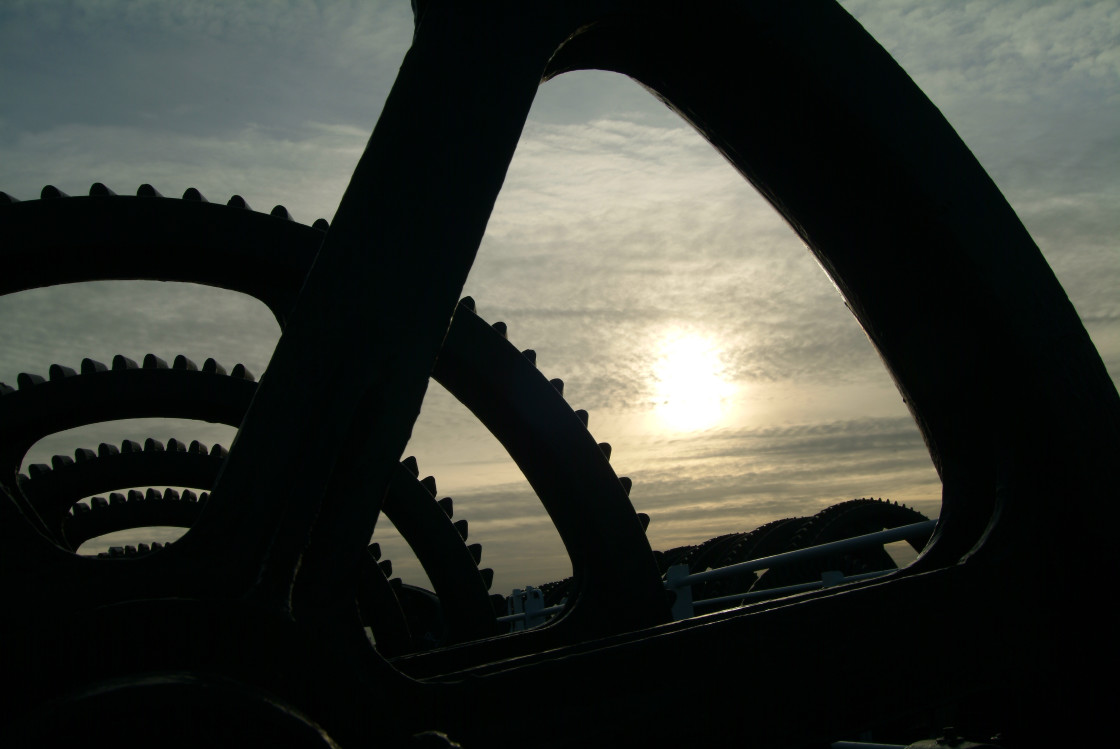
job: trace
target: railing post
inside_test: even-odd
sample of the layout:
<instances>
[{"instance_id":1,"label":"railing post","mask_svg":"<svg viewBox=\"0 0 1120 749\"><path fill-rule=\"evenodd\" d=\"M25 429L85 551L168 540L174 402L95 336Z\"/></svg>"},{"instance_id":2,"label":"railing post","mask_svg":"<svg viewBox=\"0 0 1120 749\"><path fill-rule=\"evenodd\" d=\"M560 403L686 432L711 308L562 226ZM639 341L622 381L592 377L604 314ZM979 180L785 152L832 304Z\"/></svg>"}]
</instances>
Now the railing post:
<instances>
[{"instance_id":1,"label":"railing post","mask_svg":"<svg viewBox=\"0 0 1120 749\"><path fill-rule=\"evenodd\" d=\"M672 614L674 621L690 618L694 615L691 583L687 580L689 573L689 565L682 564L670 566L666 573L665 587L676 595L672 607Z\"/></svg>"},{"instance_id":2,"label":"railing post","mask_svg":"<svg viewBox=\"0 0 1120 749\"><path fill-rule=\"evenodd\" d=\"M509 615L524 614L525 611L524 600L521 589L513 589L511 595L507 600L507 611ZM512 626L512 631L520 631L526 629L525 617L521 616L511 622Z\"/></svg>"},{"instance_id":3,"label":"railing post","mask_svg":"<svg viewBox=\"0 0 1120 749\"><path fill-rule=\"evenodd\" d=\"M524 620L524 628L529 629L543 622L546 617L541 613L544 608L543 594L542 590L531 587L527 587L525 591L526 596L524 606L525 617Z\"/></svg>"}]
</instances>

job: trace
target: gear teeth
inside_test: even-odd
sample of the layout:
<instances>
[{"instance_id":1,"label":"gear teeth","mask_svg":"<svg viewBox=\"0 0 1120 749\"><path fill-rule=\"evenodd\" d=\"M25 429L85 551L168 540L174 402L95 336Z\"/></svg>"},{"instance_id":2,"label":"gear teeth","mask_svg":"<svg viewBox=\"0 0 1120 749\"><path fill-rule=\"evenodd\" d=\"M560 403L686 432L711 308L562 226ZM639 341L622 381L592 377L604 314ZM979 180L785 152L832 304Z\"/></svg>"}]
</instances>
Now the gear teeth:
<instances>
[{"instance_id":1,"label":"gear teeth","mask_svg":"<svg viewBox=\"0 0 1120 749\"><path fill-rule=\"evenodd\" d=\"M276 205L270 212L270 216L285 220L292 221L293 219L289 211L282 205Z\"/></svg>"},{"instance_id":2,"label":"gear teeth","mask_svg":"<svg viewBox=\"0 0 1120 749\"><path fill-rule=\"evenodd\" d=\"M466 519L462 519L454 522L453 525L463 540L466 540L468 536L468 524Z\"/></svg>"},{"instance_id":3,"label":"gear teeth","mask_svg":"<svg viewBox=\"0 0 1120 749\"><path fill-rule=\"evenodd\" d=\"M143 554L150 553L151 549L147 543L139 543L137 546L137 554Z\"/></svg>"},{"instance_id":4,"label":"gear teeth","mask_svg":"<svg viewBox=\"0 0 1120 749\"><path fill-rule=\"evenodd\" d=\"M24 390L45 382L44 378L40 375L25 373L19 373L17 376L17 385L20 390Z\"/></svg>"},{"instance_id":5,"label":"gear teeth","mask_svg":"<svg viewBox=\"0 0 1120 749\"><path fill-rule=\"evenodd\" d=\"M493 584L494 576L494 571L490 568L479 569L479 573L484 583L486 590L489 591Z\"/></svg>"},{"instance_id":6,"label":"gear teeth","mask_svg":"<svg viewBox=\"0 0 1120 749\"><path fill-rule=\"evenodd\" d=\"M120 451L122 453L138 453L143 451L142 447L138 442L126 439L122 441Z\"/></svg>"},{"instance_id":7,"label":"gear teeth","mask_svg":"<svg viewBox=\"0 0 1120 749\"><path fill-rule=\"evenodd\" d=\"M214 444L210 449L210 455L223 459L228 455L228 450L219 444Z\"/></svg>"},{"instance_id":8,"label":"gear teeth","mask_svg":"<svg viewBox=\"0 0 1120 749\"><path fill-rule=\"evenodd\" d=\"M598 443L599 448L607 460L609 461L611 457L612 451L612 446L608 443L604 442L602 443Z\"/></svg>"},{"instance_id":9,"label":"gear teeth","mask_svg":"<svg viewBox=\"0 0 1120 749\"><path fill-rule=\"evenodd\" d=\"M103 182L94 182L89 189L89 196L94 197L109 197L116 196L116 193L108 187Z\"/></svg>"},{"instance_id":10,"label":"gear teeth","mask_svg":"<svg viewBox=\"0 0 1120 749\"><path fill-rule=\"evenodd\" d=\"M381 549L379 543L374 543L368 544L367 551L372 557L375 561L380 560L381 556Z\"/></svg>"},{"instance_id":11,"label":"gear teeth","mask_svg":"<svg viewBox=\"0 0 1120 749\"><path fill-rule=\"evenodd\" d=\"M66 468L74 464L74 460L66 455L56 455L51 457L51 465L54 470L58 470Z\"/></svg>"},{"instance_id":12,"label":"gear teeth","mask_svg":"<svg viewBox=\"0 0 1120 749\"><path fill-rule=\"evenodd\" d=\"M241 363L236 364L230 373L230 376L234 378L246 380L250 382L254 382L256 377Z\"/></svg>"},{"instance_id":13,"label":"gear teeth","mask_svg":"<svg viewBox=\"0 0 1120 749\"><path fill-rule=\"evenodd\" d=\"M72 510L72 514L76 516L80 514L88 513L92 510L87 503L83 502L78 502L73 505Z\"/></svg>"},{"instance_id":14,"label":"gear teeth","mask_svg":"<svg viewBox=\"0 0 1120 749\"><path fill-rule=\"evenodd\" d=\"M83 358L80 367L80 371L83 375L106 371L108 369L104 363L90 358Z\"/></svg>"},{"instance_id":15,"label":"gear teeth","mask_svg":"<svg viewBox=\"0 0 1120 749\"><path fill-rule=\"evenodd\" d=\"M172 438L167 441L166 448L168 452L186 452L187 448L185 444L174 438Z\"/></svg>"},{"instance_id":16,"label":"gear teeth","mask_svg":"<svg viewBox=\"0 0 1120 749\"><path fill-rule=\"evenodd\" d=\"M50 466L40 463L29 465L27 469L29 477L33 480L46 475L51 470Z\"/></svg>"},{"instance_id":17,"label":"gear teeth","mask_svg":"<svg viewBox=\"0 0 1120 749\"><path fill-rule=\"evenodd\" d=\"M492 327L504 338L508 338L508 328L506 323L500 321L492 324Z\"/></svg>"},{"instance_id":18,"label":"gear teeth","mask_svg":"<svg viewBox=\"0 0 1120 749\"><path fill-rule=\"evenodd\" d=\"M16 391L16 389L11 387L4 383L0 382L0 395L6 395L12 393Z\"/></svg>"},{"instance_id":19,"label":"gear teeth","mask_svg":"<svg viewBox=\"0 0 1120 749\"><path fill-rule=\"evenodd\" d=\"M118 506L126 503L125 495L119 492L112 492L109 496L109 502L110 506Z\"/></svg>"},{"instance_id":20,"label":"gear teeth","mask_svg":"<svg viewBox=\"0 0 1120 749\"><path fill-rule=\"evenodd\" d=\"M161 198L164 196L155 188L149 183L144 183L139 186L136 193L138 197L151 198Z\"/></svg>"},{"instance_id":21,"label":"gear teeth","mask_svg":"<svg viewBox=\"0 0 1120 749\"><path fill-rule=\"evenodd\" d=\"M184 200L203 203L207 203L209 202L200 192L196 187L189 187L183 192L182 199Z\"/></svg>"},{"instance_id":22,"label":"gear teeth","mask_svg":"<svg viewBox=\"0 0 1120 749\"><path fill-rule=\"evenodd\" d=\"M471 311L476 313L476 304L474 299L469 296L465 296L459 301L458 305Z\"/></svg>"},{"instance_id":23,"label":"gear teeth","mask_svg":"<svg viewBox=\"0 0 1120 749\"><path fill-rule=\"evenodd\" d=\"M529 360L535 367L537 362L536 351L532 349L527 349L521 352L523 356Z\"/></svg>"},{"instance_id":24,"label":"gear teeth","mask_svg":"<svg viewBox=\"0 0 1120 749\"><path fill-rule=\"evenodd\" d=\"M144 501L160 501L163 499L163 495L160 492L153 488L147 488L144 494Z\"/></svg>"},{"instance_id":25,"label":"gear teeth","mask_svg":"<svg viewBox=\"0 0 1120 749\"><path fill-rule=\"evenodd\" d=\"M482 548L481 544L475 543L467 546L467 549L476 565L480 564L482 553Z\"/></svg>"},{"instance_id":26,"label":"gear teeth","mask_svg":"<svg viewBox=\"0 0 1120 749\"><path fill-rule=\"evenodd\" d=\"M586 410L579 409L574 412L575 416L580 420L584 427L587 427L589 422L589 416Z\"/></svg>"},{"instance_id":27,"label":"gear teeth","mask_svg":"<svg viewBox=\"0 0 1120 749\"><path fill-rule=\"evenodd\" d=\"M132 503L141 502L145 500L145 495L138 490L132 489L127 492L126 503Z\"/></svg>"},{"instance_id":28,"label":"gear teeth","mask_svg":"<svg viewBox=\"0 0 1120 749\"><path fill-rule=\"evenodd\" d=\"M227 206L239 209L251 210L250 206L244 198L238 194L234 194L227 202Z\"/></svg>"},{"instance_id":29,"label":"gear teeth","mask_svg":"<svg viewBox=\"0 0 1120 749\"><path fill-rule=\"evenodd\" d=\"M0 191L0 204L14 204L20 202L18 199L5 192Z\"/></svg>"},{"instance_id":30,"label":"gear teeth","mask_svg":"<svg viewBox=\"0 0 1120 749\"><path fill-rule=\"evenodd\" d=\"M643 533L647 531L649 526L650 518L649 514L643 513L636 513L637 518L642 528Z\"/></svg>"},{"instance_id":31,"label":"gear teeth","mask_svg":"<svg viewBox=\"0 0 1120 749\"><path fill-rule=\"evenodd\" d=\"M564 391L564 383L562 379L558 378L549 381L556 391L562 396Z\"/></svg>"},{"instance_id":32,"label":"gear teeth","mask_svg":"<svg viewBox=\"0 0 1120 749\"><path fill-rule=\"evenodd\" d=\"M210 492L202 492L199 496L199 500L200 505L205 503L209 500L210 496Z\"/></svg>"},{"instance_id":33,"label":"gear teeth","mask_svg":"<svg viewBox=\"0 0 1120 749\"><path fill-rule=\"evenodd\" d=\"M131 545L125 545L124 550L125 556L137 556L137 550L135 546Z\"/></svg>"},{"instance_id":34,"label":"gear teeth","mask_svg":"<svg viewBox=\"0 0 1120 749\"><path fill-rule=\"evenodd\" d=\"M155 355L150 353L145 355L142 365L142 369L167 369L169 368L166 361Z\"/></svg>"},{"instance_id":35,"label":"gear teeth","mask_svg":"<svg viewBox=\"0 0 1120 749\"><path fill-rule=\"evenodd\" d=\"M111 365L112 370L116 371L130 369L137 369L138 367L137 363L134 360L119 354L114 356Z\"/></svg>"},{"instance_id":36,"label":"gear teeth","mask_svg":"<svg viewBox=\"0 0 1120 749\"><path fill-rule=\"evenodd\" d=\"M158 551L163 549L167 546L160 542L153 542L151 545L151 549L154 553L154 551Z\"/></svg>"},{"instance_id":37,"label":"gear teeth","mask_svg":"<svg viewBox=\"0 0 1120 749\"><path fill-rule=\"evenodd\" d=\"M164 452L165 449L163 443L153 438L147 438L145 441L143 451L146 452Z\"/></svg>"},{"instance_id":38,"label":"gear teeth","mask_svg":"<svg viewBox=\"0 0 1120 749\"><path fill-rule=\"evenodd\" d=\"M618 478L623 488L626 495L629 496L632 488L633 483L630 477L623 476Z\"/></svg>"},{"instance_id":39,"label":"gear teeth","mask_svg":"<svg viewBox=\"0 0 1120 749\"><path fill-rule=\"evenodd\" d=\"M168 501L179 501L181 497L180 493L176 490L172 488L165 488L164 493L163 491L162 499Z\"/></svg>"},{"instance_id":40,"label":"gear teeth","mask_svg":"<svg viewBox=\"0 0 1120 749\"><path fill-rule=\"evenodd\" d=\"M94 451L87 448L76 448L74 454L74 460L79 463L91 461L96 459L97 455Z\"/></svg>"},{"instance_id":41,"label":"gear teeth","mask_svg":"<svg viewBox=\"0 0 1120 749\"><path fill-rule=\"evenodd\" d=\"M95 510L108 508L109 503L104 497L98 496L93 496L90 502L91 504L91 509Z\"/></svg>"},{"instance_id":42,"label":"gear teeth","mask_svg":"<svg viewBox=\"0 0 1120 749\"><path fill-rule=\"evenodd\" d=\"M188 503L198 503L198 498L197 494L193 491L189 489L184 489L181 496L181 501Z\"/></svg>"},{"instance_id":43,"label":"gear teeth","mask_svg":"<svg viewBox=\"0 0 1120 749\"><path fill-rule=\"evenodd\" d=\"M312 228L325 232L329 230L329 222L324 218L318 218L312 223Z\"/></svg>"},{"instance_id":44,"label":"gear teeth","mask_svg":"<svg viewBox=\"0 0 1120 749\"><path fill-rule=\"evenodd\" d=\"M437 492L436 481L434 476L428 476L420 480L420 484L434 497Z\"/></svg>"},{"instance_id":45,"label":"gear teeth","mask_svg":"<svg viewBox=\"0 0 1120 749\"><path fill-rule=\"evenodd\" d=\"M226 375L227 373L224 367L222 367L214 358L207 358L204 363L202 369L203 373L222 375Z\"/></svg>"},{"instance_id":46,"label":"gear teeth","mask_svg":"<svg viewBox=\"0 0 1120 749\"><path fill-rule=\"evenodd\" d=\"M56 187L48 184L43 187L40 194L40 199L53 199L70 197L68 194L63 192Z\"/></svg>"},{"instance_id":47,"label":"gear teeth","mask_svg":"<svg viewBox=\"0 0 1120 749\"><path fill-rule=\"evenodd\" d=\"M414 456L408 456L400 463L407 471L415 477L418 477L419 471L417 461Z\"/></svg>"},{"instance_id":48,"label":"gear teeth","mask_svg":"<svg viewBox=\"0 0 1120 749\"><path fill-rule=\"evenodd\" d=\"M176 370L191 371L198 371L197 365L190 359L185 356L180 354L175 357L172 364L172 369Z\"/></svg>"},{"instance_id":49,"label":"gear teeth","mask_svg":"<svg viewBox=\"0 0 1120 749\"><path fill-rule=\"evenodd\" d=\"M192 440L187 450L189 454L207 455L208 451L206 446L197 440Z\"/></svg>"},{"instance_id":50,"label":"gear teeth","mask_svg":"<svg viewBox=\"0 0 1120 749\"><path fill-rule=\"evenodd\" d=\"M71 377L77 376L77 372L72 368L57 364L51 364L48 371L48 376L50 381L56 381Z\"/></svg>"},{"instance_id":51,"label":"gear teeth","mask_svg":"<svg viewBox=\"0 0 1120 749\"><path fill-rule=\"evenodd\" d=\"M453 501L451 497L445 497L437 501L437 503L446 516L449 518L453 518Z\"/></svg>"},{"instance_id":52,"label":"gear teeth","mask_svg":"<svg viewBox=\"0 0 1120 749\"><path fill-rule=\"evenodd\" d=\"M393 570L391 560L386 559L377 562L379 568L382 572L386 578L390 578L393 574Z\"/></svg>"}]
</instances>

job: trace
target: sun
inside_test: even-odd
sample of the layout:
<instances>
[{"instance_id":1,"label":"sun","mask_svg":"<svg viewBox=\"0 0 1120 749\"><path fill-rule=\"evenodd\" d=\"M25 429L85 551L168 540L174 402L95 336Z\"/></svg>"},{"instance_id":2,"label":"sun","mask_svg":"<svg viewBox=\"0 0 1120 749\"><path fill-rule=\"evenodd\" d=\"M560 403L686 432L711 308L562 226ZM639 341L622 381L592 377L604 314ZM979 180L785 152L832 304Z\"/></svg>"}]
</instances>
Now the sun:
<instances>
[{"instance_id":1,"label":"sun","mask_svg":"<svg viewBox=\"0 0 1120 749\"><path fill-rule=\"evenodd\" d=\"M711 339L698 334L674 332L661 339L653 372L655 413L665 426L676 431L694 431L709 428L719 423L724 415L726 406L735 388L724 378L724 368L720 360L720 351Z\"/></svg>"}]
</instances>

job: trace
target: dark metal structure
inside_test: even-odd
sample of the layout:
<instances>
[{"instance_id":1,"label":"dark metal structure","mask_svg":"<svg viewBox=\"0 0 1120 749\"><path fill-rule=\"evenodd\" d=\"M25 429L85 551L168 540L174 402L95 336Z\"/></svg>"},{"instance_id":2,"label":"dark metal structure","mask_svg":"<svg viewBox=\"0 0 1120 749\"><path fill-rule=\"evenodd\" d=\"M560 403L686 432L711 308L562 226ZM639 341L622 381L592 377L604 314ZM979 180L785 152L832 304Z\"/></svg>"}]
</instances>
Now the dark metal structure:
<instances>
[{"instance_id":1,"label":"dark metal structure","mask_svg":"<svg viewBox=\"0 0 1120 749\"><path fill-rule=\"evenodd\" d=\"M415 40L329 231L203 202L106 195L0 204L4 291L96 277L175 278L237 288L265 300L285 329L261 383L190 363L62 367L0 396L4 674L15 688L0 721L8 745L160 739L168 745L395 746L437 729L469 748L521 743L501 715L538 716L537 745L813 745L945 706L1013 746L1094 736L1111 707L1084 674L1114 661L1115 617L1096 583L1115 567L1109 544L1116 522L1120 399L1071 304L1011 208L940 114L882 49L833 1L679 3L608 0L417 2ZM773 203L814 252L883 356L925 438L945 488L940 525L918 562L886 578L670 624L653 556L625 492L580 418L528 361L457 301L538 83L581 67L615 70L636 79L690 122ZM545 502L572 558L578 596L554 626L502 637L464 631L461 644L389 659L370 647L355 602L370 557L365 545L402 472L398 464L430 375L461 396L509 449ZM119 559L85 559L70 552L65 519L35 501L36 476L16 479L23 453L34 439L103 409L172 415L183 411L241 426L200 516L183 539L158 553ZM751 672L732 691L688 690L680 686L731 670ZM93 246L113 247L94 264L60 262ZM176 248L196 253L172 263ZM167 256L146 252L156 240Z\"/></svg>"}]
</instances>

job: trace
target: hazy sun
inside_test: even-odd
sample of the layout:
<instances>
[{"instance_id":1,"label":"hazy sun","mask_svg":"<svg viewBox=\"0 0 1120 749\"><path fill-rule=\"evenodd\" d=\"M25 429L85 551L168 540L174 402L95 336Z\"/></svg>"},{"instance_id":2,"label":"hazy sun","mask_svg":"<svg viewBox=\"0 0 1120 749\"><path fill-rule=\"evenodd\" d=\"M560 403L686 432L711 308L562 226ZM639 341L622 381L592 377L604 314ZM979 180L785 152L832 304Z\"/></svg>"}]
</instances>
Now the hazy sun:
<instances>
[{"instance_id":1,"label":"hazy sun","mask_svg":"<svg viewBox=\"0 0 1120 749\"><path fill-rule=\"evenodd\" d=\"M679 431L692 431L710 427L720 422L727 400L735 388L724 379L718 349L710 339L692 333L675 333L667 336L659 344L658 357L654 366L655 392L655 412L664 425Z\"/></svg>"}]
</instances>

